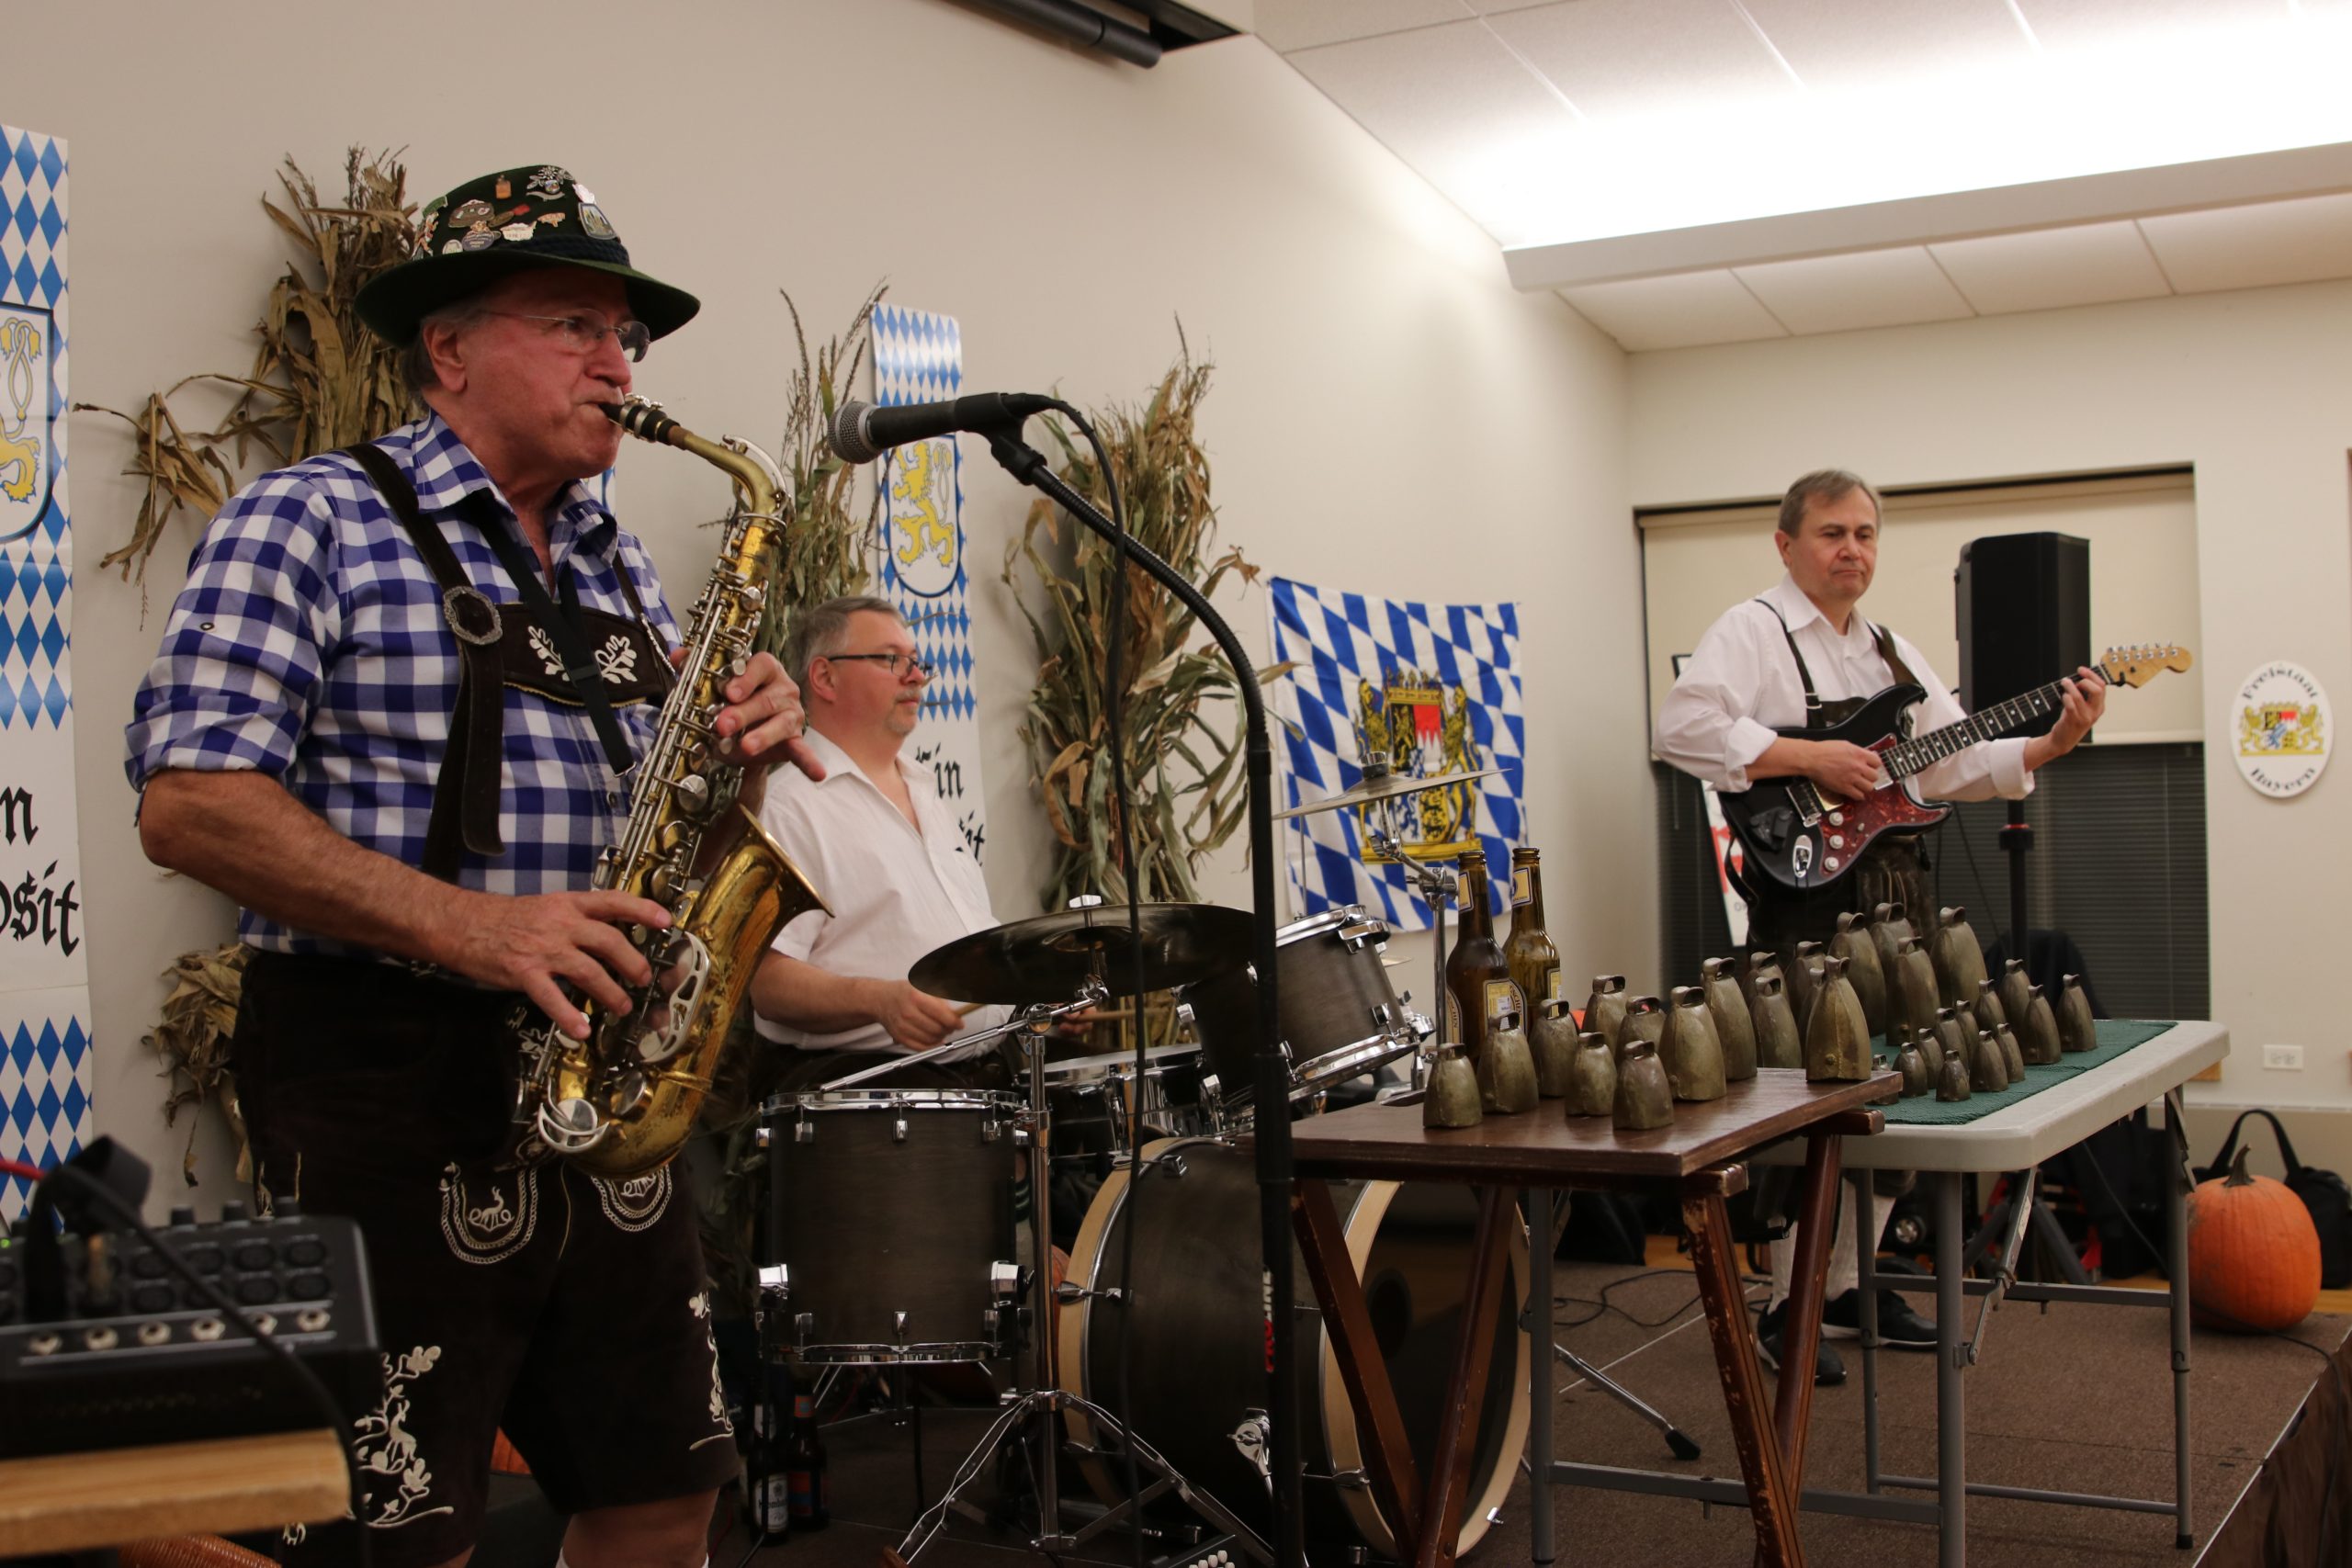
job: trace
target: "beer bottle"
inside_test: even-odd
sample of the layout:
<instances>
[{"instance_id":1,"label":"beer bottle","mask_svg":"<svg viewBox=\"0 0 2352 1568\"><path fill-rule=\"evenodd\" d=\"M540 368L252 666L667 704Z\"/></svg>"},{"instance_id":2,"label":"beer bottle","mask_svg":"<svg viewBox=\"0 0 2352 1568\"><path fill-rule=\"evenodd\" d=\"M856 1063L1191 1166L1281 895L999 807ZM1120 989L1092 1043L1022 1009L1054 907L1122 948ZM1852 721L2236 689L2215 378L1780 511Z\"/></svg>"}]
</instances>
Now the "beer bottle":
<instances>
[{"instance_id":1,"label":"beer bottle","mask_svg":"<svg viewBox=\"0 0 2352 1568\"><path fill-rule=\"evenodd\" d=\"M797 1530L822 1529L830 1521L830 1499L826 1456L815 1417L813 1395L798 1393L795 1397L795 1415L790 1439L785 1453L790 1526Z\"/></svg>"},{"instance_id":2,"label":"beer bottle","mask_svg":"<svg viewBox=\"0 0 2352 1568\"><path fill-rule=\"evenodd\" d=\"M1542 1016L1544 1002L1559 996L1559 953L1546 932L1538 849L1520 846L1512 851L1512 924L1503 953L1511 976L1532 1018Z\"/></svg>"},{"instance_id":3,"label":"beer bottle","mask_svg":"<svg viewBox=\"0 0 2352 1568\"><path fill-rule=\"evenodd\" d=\"M1460 857L1461 933L1446 964L1448 999L1464 1052L1476 1067L1483 1111L1508 1113L1527 1109L1535 1098L1532 1065L1520 1023L1525 1010L1500 947L1494 935L1484 852L1473 848Z\"/></svg>"},{"instance_id":4,"label":"beer bottle","mask_svg":"<svg viewBox=\"0 0 2352 1568\"><path fill-rule=\"evenodd\" d=\"M780 1413L772 1397L756 1397L752 1413L752 1443L745 1456L745 1500L752 1527L771 1544L786 1539L790 1526L789 1489Z\"/></svg>"}]
</instances>

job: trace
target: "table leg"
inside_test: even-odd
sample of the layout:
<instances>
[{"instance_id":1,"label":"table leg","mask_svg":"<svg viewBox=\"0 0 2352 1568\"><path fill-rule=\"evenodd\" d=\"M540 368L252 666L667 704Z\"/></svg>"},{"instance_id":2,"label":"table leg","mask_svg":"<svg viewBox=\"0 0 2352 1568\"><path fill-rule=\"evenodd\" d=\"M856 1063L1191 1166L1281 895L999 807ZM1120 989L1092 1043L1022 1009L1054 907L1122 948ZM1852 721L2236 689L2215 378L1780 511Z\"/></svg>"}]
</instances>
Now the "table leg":
<instances>
[{"instance_id":1,"label":"table leg","mask_svg":"<svg viewBox=\"0 0 2352 1568\"><path fill-rule=\"evenodd\" d=\"M2166 1162L2165 1209L2176 1424L2177 1550L2190 1549L2194 1540L2191 1513L2189 1430L2190 1305L2185 1194L2188 1179L2179 1150L2185 1147L2180 1135L2185 1133L2177 1092L2166 1099L2167 1134L2172 1135L2177 1156Z\"/></svg>"},{"instance_id":2,"label":"table leg","mask_svg":"<svg viewBox=\"0 0 2352 1568\"><path fill-rule=\"evenodd\" d=\"M1856 1237L1865 1434L1865 1490L1871 1495L1880 1492L1880 1435L1877 1352L1879 1347L1875 1250L1877 1236L1873 1173L1866 1170L1854 1173L1851 1180Z\"/></svg>"},{"instance_id":3,"label":"table leg","mask_svg":"<svg viewBox=\"0 0 2352 1568\"><path fill-rule=\"evenodd\" d=\"M1555 1375L1554 1371L1552 1292L1554 1222L1561 1194L1552 1190L1532 1190L1521 1196L1530 1233L1530 1275L1523 1325L1531 1337L1531 1422L1530 1472L1531 1554L1533 1562L1545 1565L1555 1561L1555 1495L1551 1475L1554 1461Z\"/></svg>"},{"instance_id":4,"label":"table leg","mask_svg":"<svg viewBox=\"0 0 2352 1568\"><path fill-rule=\"evenodd\" d=\"M1791 1292L1783 1319L1782 1358L1775 1406L1775 1424L1792 1488L1801 1487L1825 1287L1824 1273L1834 1239L1842 1145L1840 1138L1817 1133L1809 1136L1792 1270Z\"/></svg>"},{"instance_id":5,"label":"table leg","mask_svg":"<svg viewBox=\"0 0 2352 1568\"><path fill-rule=\"evenodd\" d=\"M1496 1185L1480 1190L1480 1205L1473 1246L1473 1272L1464 1308L1465 1317L1436 1437L1431 1471L1424 1484L1417 1568L1453 1568L1474 1458L1472 1451L1481 1415L1495 1331L1495 1316L1509 1260L1508 1232L1514 1212L1509 1190Z\"/></svg>"},{"instance_id":6,"label":"table leg","mask_svg":"<svg viewBox=\"0 0 2352 1568\"><path fill-rule=\"evenodd\" d=\"M1294 1183L1294 1224L1310 1287L1325 1309L1327 1327L1355 1418L1374 1499L1396 1536L1399 1561L1413 1561L1419 1537L1419 1485L1413 1455L1385 1364L1326 1182L1302 1178Z\"/></svg>"},{"instance_id":7,"label":"table leg","mask_svg":"<svg viewBox=\"0 0 2352 1568\"><path fill-rule=\"evenodd\" d=\"M1936 1173L1937 1384L1939 1568L1965 1568L1965 1484L1962 1262L1962 1177L1953 1171Z\"/></svg>"},{"instance_id":8,"label":"table leg","mask_svg":"<svg viewBox=\"0 0 2352 1568\"><path fill-rule=\"evenodd\" d=\"M1690 1237L1699 1286L1713 1343L1736 1448L1739 1456L1758 1538L1758 1558L1769 1568L1801 1568L1804 1559L1796 1527L1796 1502L1765 1395L1763 1373L1738 1274L1736 1246L1722 1196L1711 1193L1683 1199L1683 1224ZM1804 1364L1809 1372L1811 1351Z\"/></svg>"}]
</instances>

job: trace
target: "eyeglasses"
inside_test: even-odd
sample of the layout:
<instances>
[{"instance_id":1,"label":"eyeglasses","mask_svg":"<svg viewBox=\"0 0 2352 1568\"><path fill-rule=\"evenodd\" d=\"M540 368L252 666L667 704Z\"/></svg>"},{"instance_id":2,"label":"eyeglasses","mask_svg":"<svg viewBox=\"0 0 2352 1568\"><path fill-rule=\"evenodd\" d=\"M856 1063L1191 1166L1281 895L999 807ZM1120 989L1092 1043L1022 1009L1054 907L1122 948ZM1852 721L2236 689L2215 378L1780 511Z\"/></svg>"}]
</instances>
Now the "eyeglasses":
<instances>
[{"instance_id":1,"label":"eyeglasses","mask_svg":"<svg viewBox=\"0 0 2352 1568\"><path fill-rule=\"evenodd\" d=\"M910 668L922 678L928 679L934 671L934 663L913 655L900 652L820 655L833 662L851 661L870 661L887 666L893 679L904 680Z\"/></svg>"},{"instance_id":2,"label":"eyeglasses","mask_svg":"<svg viewBox=\"0 0 2352 1568\"><path fill-rule=\"evenodd\" d=\"M652 339L650 328L634 319L608 324L601 316L592 312L558 316L537 315L488 310L483 314L551 324L569 347L583 354L594 352L609 334L631 362L641 362Z\"/></svg>"}]
</instances>

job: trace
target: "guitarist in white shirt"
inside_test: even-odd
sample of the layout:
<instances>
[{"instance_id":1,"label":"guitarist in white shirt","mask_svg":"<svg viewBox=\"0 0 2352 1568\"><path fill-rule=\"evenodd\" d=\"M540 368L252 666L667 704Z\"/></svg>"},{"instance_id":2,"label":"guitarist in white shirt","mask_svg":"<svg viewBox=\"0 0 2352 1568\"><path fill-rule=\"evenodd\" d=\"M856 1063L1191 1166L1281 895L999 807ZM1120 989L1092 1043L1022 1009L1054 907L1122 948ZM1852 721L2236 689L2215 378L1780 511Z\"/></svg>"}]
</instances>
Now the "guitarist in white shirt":
<instances>
[{"instance_id":1,"label":"guitarist in white shirt","mask_svg":"<svg viewBox=\"0 0 2352 1568\"><path fill-rule=\"evenodd\" d=\"M1774 541L1786 573L1771 591L1728 609L1706 632L1660 710L1654 749L1666 761L1728 793L1764 780L1803 774L1829 795L1850 800L1868 794L1881 777L1877 753L1847 741L1781 735L1781 728L1827 730L1889 686L1907 679L1928 694L1911 716L1914 733L1943 728L1967 716L1913 644L1865 620L1857 608L1874 575L1881 528L1880 499L1865 480L1846 470L1826 468L1799 478L1783 496ZM1916 839L1891 833L1875 840L1847 874L1819 887L1798 892L1760 875L1747 878L1751 946L1776 949L1789 966L1799 941L1826 941L1839 913L1900 901L1917 922L1933 912ZM2105 685L2087 667L2062 684L2063 710L2046 736L1978 742L1915 774L1921 795L1933 799L2019 798L2032 791L2032 773L2075 748L2105 711ZM1825 1328L1849 1337L1859 1316L1851 1227L1838 1224L1829 1266ZM1880 1334L1885 1343L1931 1349L1934 1330L1893 1292L1882 1293ZM1776 1369L1792 1240L1771 1246L1775 1288L1758 1333ZM1843 1368L1824 1340L1815 1381L1842 1382Z\"/></svg>"}]
</instances>

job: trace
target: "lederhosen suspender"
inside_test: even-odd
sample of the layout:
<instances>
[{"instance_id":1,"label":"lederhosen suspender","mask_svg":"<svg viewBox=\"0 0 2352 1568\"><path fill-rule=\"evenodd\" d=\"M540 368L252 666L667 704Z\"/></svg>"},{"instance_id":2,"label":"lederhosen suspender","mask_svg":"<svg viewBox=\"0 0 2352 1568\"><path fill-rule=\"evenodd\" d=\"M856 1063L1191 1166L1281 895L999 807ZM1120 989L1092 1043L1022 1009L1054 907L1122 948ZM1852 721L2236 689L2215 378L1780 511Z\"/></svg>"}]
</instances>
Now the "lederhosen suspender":
<instances>
[{"instance_id":1,"label":"lederhosen suspender","mask_svg":"<svg viewBox=\"0 0 2352 1568\"><path fill-rule=\"evenodd\" d=\"M421 870L442 880L454 880L462 852L492 857L504 852L498 817L503 776L503 687L512 683L587 710L614 773L625 773L635 761L612 707L666 692L669 674L632 578L617 555L613 565L635 622L579 606L573 577L565 572L560 609L539 581L537 567L498 515L485 491L468 497L469 513L515 583L524 604L501 608L474 585L437 525L423 515L413 486L389 456L371 443L343 448L367 472L440 586L444 615L458 643L460 674L448 745L435 786Z\"/></svg>"},{"instance_id":2,"label":"lederhosen suspender","mask_svg":"<svg viewBox=\"0 0 2352 1568\"><path fill-rule=\"evenodd\" d=\"M1779 624L1798 673L1804 695L1805 710L1804 727L1808 729L1828 728L1858 709L1869 698L1852 699L1826 705L1818 697L1807 664L1783 615L1768 601L1760 597L1754 601L1766 608ZM1897 682L1922 686L1897 652L1892 635L1884 628L1867 623L1878 651Z\"/></svg>"}]
</instances>

